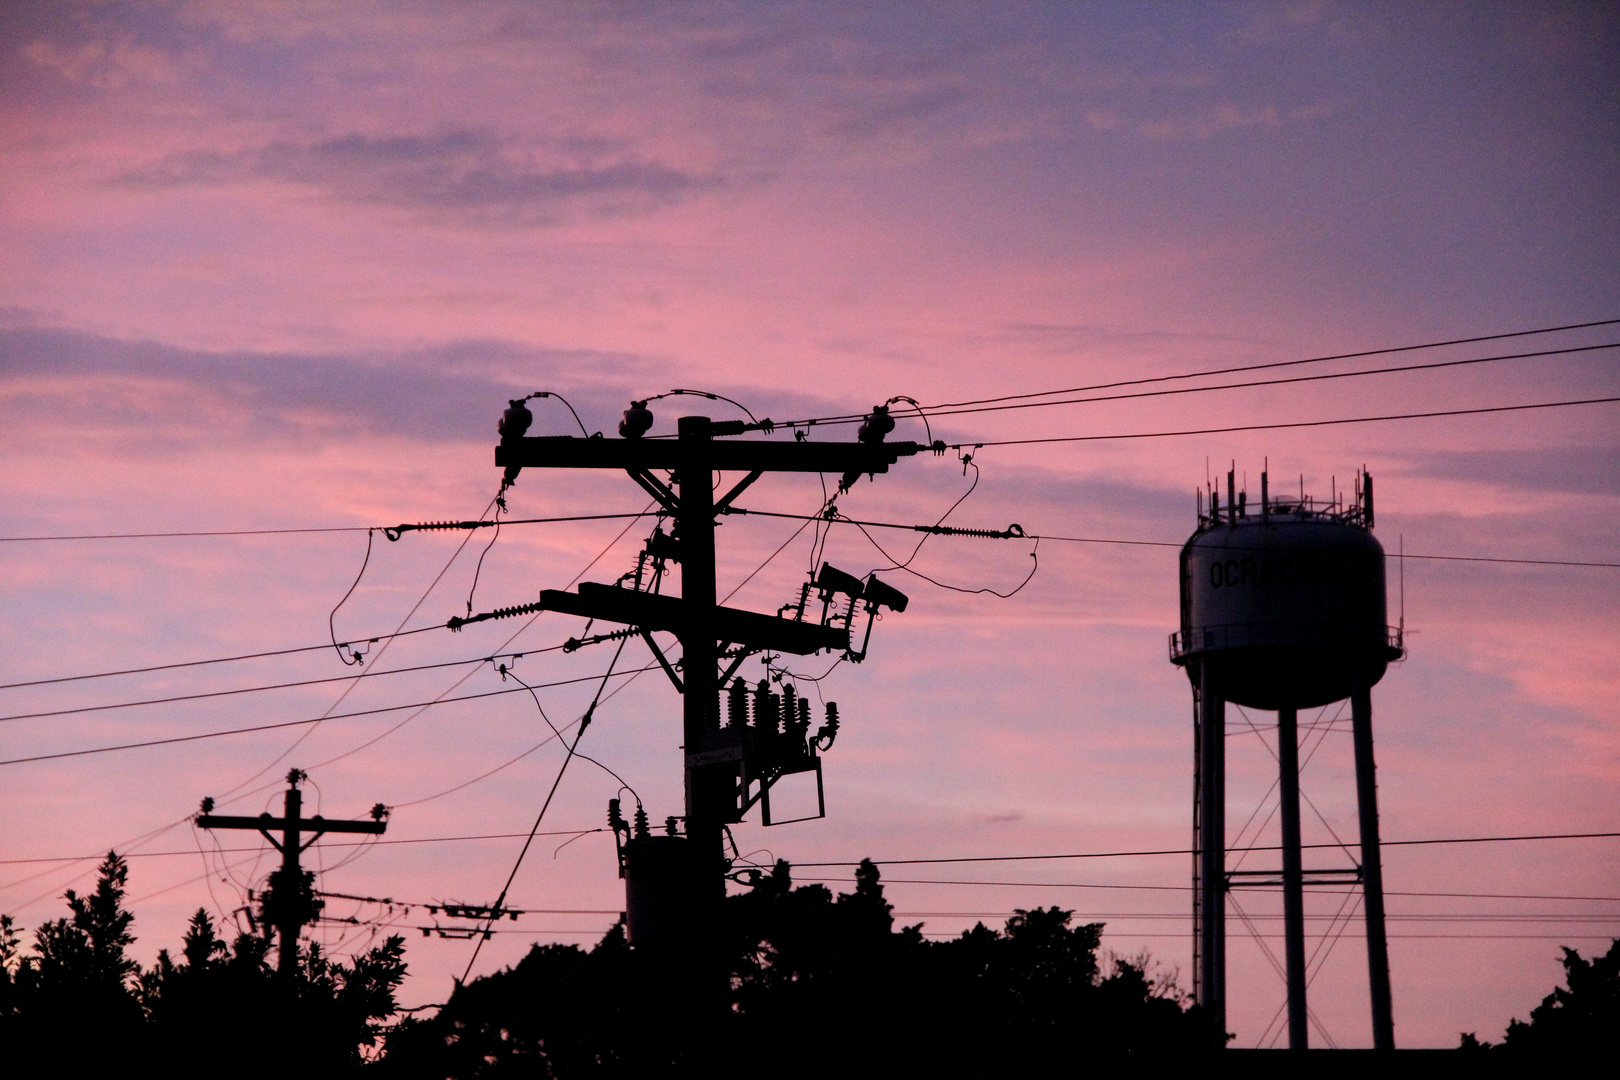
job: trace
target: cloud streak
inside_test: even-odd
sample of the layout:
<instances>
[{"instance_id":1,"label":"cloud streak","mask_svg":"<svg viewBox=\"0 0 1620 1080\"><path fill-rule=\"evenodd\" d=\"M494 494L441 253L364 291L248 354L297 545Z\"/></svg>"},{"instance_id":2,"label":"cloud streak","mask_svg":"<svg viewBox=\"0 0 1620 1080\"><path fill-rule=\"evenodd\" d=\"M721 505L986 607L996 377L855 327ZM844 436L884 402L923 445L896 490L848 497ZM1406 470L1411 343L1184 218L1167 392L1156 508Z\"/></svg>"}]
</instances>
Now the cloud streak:
<instances>
[{"instance_id":1,"label":"cloud streak","mask_svg":"<svg viewBox=\"0 0 1620 1080\"><path fill-rule=\"evenodd\" d=\"M448 214L503 224L551 225L579 215L616 216L644 214L725 187L721 176L687 171L662 162L630 156L604 158L591 154L547 154L474 129L453 129L434 134L370 135L355 133L304 142L282 139L237 151L190 150L169 155L149 165L120 174L116 182L127 187L158 190L186 187L212 187L264 181L315 190L342 201L402 208L430 214Z\"/></svg>"},{"instance_id":2,"label":"cloud streak","mask_svg":"<svg viewBox=\"0 0 1620 1080\"><path fill-rule=\"evenodd\" d=\"M0 328L0 396L10 397L13 420L46 419L87 392L103 392L111 382L131 379L168 386L166 393L119 396L107 404L129 423L142 417L166 424L195 397L226 399L260 432L348 438L363 432L404 436L431 442L460 441L494 431L494 420L507 397L566 381L576 406L597 417L613 416L628 396L627 382L646 365L635 357L583 350L543 350L498 343L460 342L383 359L244 352L204 352L149 342L122 341L66 329Z\"/></svg>"}]
</instances>

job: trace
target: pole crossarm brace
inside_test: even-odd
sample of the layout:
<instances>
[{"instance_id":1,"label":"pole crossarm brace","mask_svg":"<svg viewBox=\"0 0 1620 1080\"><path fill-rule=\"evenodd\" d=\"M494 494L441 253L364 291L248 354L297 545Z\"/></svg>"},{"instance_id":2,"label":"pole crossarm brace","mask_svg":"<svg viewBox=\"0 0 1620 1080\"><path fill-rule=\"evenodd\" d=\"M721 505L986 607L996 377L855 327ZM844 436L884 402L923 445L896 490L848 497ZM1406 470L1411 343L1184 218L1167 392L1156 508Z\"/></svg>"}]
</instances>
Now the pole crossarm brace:
<instances>
[{"instance_id":1,"label":"pole crossarm brace","mask_svg":"<svg viewBox=\"0 0 1620 1080\"><path fill-rule=\"evenodd\" d=\"M713 470L746 472L828 472L883 473L902 457L916 455L930 447L914 442L876 443L843 443L738 441L707 443L702 450L705 464ZM611 439L551 436L511 439L496 446L494 463L500 467L518 467L624 469L633 475L653 469L678 470L688 459L689 450L676 440Z\"/></svg>"},{"instance_id":2,"label":"pole crossarm brace","mask_svg":"<svg viewBox=\"0 0 1620 1080\"><path fill-rule=\"evenodd\" d=\"M635 626L647 631L667 631L682 635L693 622L687 601L677 597L639 592L598 583L581 582L578 594L557 590L542 590L541 603L546 610ZM848 647L848 630L843 627L824 626L723 606L705 609L706 621L722 639L747 643L751 647L806 656L824 649L841 650Z\"/></svg>"},{"instance_id":3,"label":"pole crossarm brace","mask_svg":"<svg viewBox=\"0 0 1620 1080\"><path fill-rule=\"evenodd\" d=\"M679 511L679 500L669 488L645 469L632 467L627 469L628 474L668 512L673 514Z\"/></svg>"}]
</instances>

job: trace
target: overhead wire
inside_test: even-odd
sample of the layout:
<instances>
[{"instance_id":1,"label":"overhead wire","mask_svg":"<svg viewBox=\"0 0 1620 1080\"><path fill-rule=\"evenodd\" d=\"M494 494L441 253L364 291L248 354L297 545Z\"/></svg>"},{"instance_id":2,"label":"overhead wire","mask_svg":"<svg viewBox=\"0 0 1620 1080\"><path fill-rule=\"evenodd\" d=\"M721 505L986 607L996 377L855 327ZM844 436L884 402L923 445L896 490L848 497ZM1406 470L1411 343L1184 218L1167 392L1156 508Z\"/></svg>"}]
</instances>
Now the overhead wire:
<instances>
[{"instance_id":1,"label":"overhead wire","mask_svg":"<svg viewBox=\"0 0 1620 1080\"><path fill-rule=\"evenodd\" d=\"M1550 406L1549 404L1544 406L1523 406L1523 408L1545 408L1545 406ZM1304 363L1304 361L1290 361L1290 363ZM1520 408L1520 406L1513 406L1513 408ZM1346 421L1346 423L1353 423L1353 421ZM1501 411L1499 410L1485 410L1488 411ZM1468 411L1475 411L1473 410L1465 410ZM752 575L749 576L752 578ZM1452 414L1455 415L1455 413Z\"/></svg>"},{"instance_id":2,"label":"overhead wire","mask_svg":"<svg viewBox=\"0 0 1620 1080\"><path fill-rule=\"evenodd\" d=\"M602 676L595 695L579 720L573 743L569 746L567 755L561 764L528 836L492 909L495 913L485 926L486 933L494 923L528 851L560 784L569 764L577 754L578 745L588 727L602 694L622 653L626 639L621 639L613 657ZM460 982L465 983L479 955L485 937L479 937Z\"/></svg>"},{"instance_id":3,"label":"overhead wire","mask_svg":"<svg viewBox=\"0 0 1620 1080\"><path fill-rule=\"evenodd\" d=\"M253 780L262 775L277 763L282 760L306 738L314 728L331 714L331 710L336 708L348 695L356 684L351 684L337 700L333 704L323 716L312 721L302 722L310 725L309 729L285 751L270 763L258 772L236 787L226 792L226 796L230 796L245 786ZM378 658L385 651L395 637L404 636L401 632L405 623L425 599L443 576L465 545L471 534L469 534L468 538L464 539L445 566L424 593L422 597L396 628L394 634L387 636L388 640L384 643L383 650L379 651ZM216 737L213 735L182 737L177 739L161 740L148 740L146 745L161 745L172 742L187 741L194 741L199 738L203 738ZM81 756L83 752L72 752L64 755L58 755L36 756L35 760L48 760L54 757L63 756ZM189 819L190 815L186 816L170 823L161 831L165 831ZM121 748L128 749L139 748L135 743ZM23 763L15 760L11 762L6 763ZM275 726L293 726L291 725L272 725ZM240 729L238 731L230 733L240 733ZM89 751L92 752L102 752L100 751ZM487 514L488 506L485 511Z\"/></svg>"},{"instance_id":4,"label":"overhead wire","mask_svg":"<svg viewBox=\"0 0 1620 1080\"><path fill-rule=\"evenodd\" d=\"M349 847L372 843L381 846L424 843L463 842L520 838L527 834L521 833L503 833L437 837L384 838L350 841L330 839L321 841L327 847ZM106 853L75 856L0 859L0 865L10 865L46 862L67 863L105 859ZM119 856L128 859L184 856L188 857L197 854L193 849L154 852L134 851ZM590 828L537 833L538 836L570 836L609 831L604 828ZM218 852L230 854L265 850L264 845L257 847L217 848Z\"/></svg>"},{"instance_id":5,"label":"overhead wire","mask_svg":"<svg viewBox=\"0 0 1620 1080\"><path fill-rule=\"evenodd\" d=\"M454 690L471 677L472 671L450 686L437 698L430 702L422 703L418 711L409 716L380 735L360 745L317 764L311 768L320 768L362 750L398 730L417 716L428 707L445 700L445 696ZM606 546L569 582L569 586L575 583L609 552L629 531L636 521L646 516L655 504L654 500L649 502L641 513L632 516L632 519L618 535ZM191 819L192 815L188 815L174 820L143 836L135 837L114 846L127 846L132 844L138 846ZM498 648L503 649L513 641L531 625L539 617L537 613L529 619L501 644ZM235 801L276 785L263 785L257 789L237 795L229 801ZM76 880L88 875L91 871L85 870L74 876L71 880ZM406 636L417 631L406 631L404 632L396 632L392 637ZM639 676L639 672L635 673L623 673L629 675L630 681ZM396 711L400 708L409 708L413 706L403 706L379 711ZM331 646L325 645L312 647L312 649L324 649ZM622 517L626 515L601 515L605 517ZM439 629L439 627L420 628L424 629ZM241 732L226 732L225 734L233 734ZM162 744L153 741L154 745ZM451 701L464 699L448 699ZM357 713L353 715L362 715L362 713ZM49 873L54 871L45 871L44 873ZM464 541L462 547L466 546Z\"/></svg>"},{"instance_id":6,"label":"overhead wire","mask_svg":"<svg viewBox=\"0 0 1620 1080\"><path fill-rule=\"evenodd\" d=\"M158 532L48 535L0 537L0 542L37 542L218 537L382 531L386 534L416 531L444 531L492 527L497 523L493 520L470 519L462 521L407 523L395 526L365 525L330 527L247 529L239 530L199 530L179 532ZM646 515L630 513L573 515L506 520L505 524L547 524L634 518Z\"/></svg>"},{"instance_id":7,"label":"overhead wire","mask_svg":"<svg viewBox=\"0 0 1620 1080\"><path fill-rule=\"evenodd\" d=\"M1519 359L1540 358L1620 348L1620 342L1616 342L1484 357L1478 357L1342 372L1337 372L1201 386L1152 390L1088 397L1014 403L973 405L958 408L934 407L934 417L956 416L1067 405L1132 400L1229 390L1259 388L1408 372L1441 369Z\"/></svg>"},{"instance_id":8,"label":"overhead wire","mask_svg":"<svg viewBox=\"0 0 1620 1080\"><path fill-rule=\"evenodd\" d=\"M1161 885L1126 883L1028 881L996 881L949 879L907 879L883 877L883 885L971 886L980 887L1096 889L1135 891L1167 891L1184 893L1196 891L1192 885ZM1577 901L1586 902L1620 903L1620 895L1610 896L1555 894L1491 893L1410 890L1385 890L1385 896L1463 899ZM848 879L819 876L805 876L794 873L794 880L829 883L843 881ZM1182 913L1183 917L1190 918L1190 914Z\"/></svg>"},{"instance_id":9,"label":"overhead wire","mask_svg":"<svg viewBox=\"0 0 1620 1080\"><path fill-rule=\"evenodd\" d=\"M476 670L470 671L448 687L437 697L431 702L423 703L418 710L397 724L371 739L317 764L311 767L313 769L320 768L359 752L380 741L398 730L421 714L426 708L443 701L447 701L464 700L469 697L478 695L466 695L461 698L447 698L447 696L474 674ZM647 511L650 511L654 504L649 502L646 508L642 513L635 516L615 538L608 543L597 556L590 561L567 585L571 586L581 578L586 573L620 541L629 531L640 518L646 516ZM498 767L470 780L432 796L418 800L413 800L409 805L413 805L428 801L440 797L453 791L460 790L491 776L526 756L540 745L544 745L544 739L541 744ZM504 641L500 647L503 649L513 641L529 627L538 618L540 613L537 612ZM545 684L541 684L537 687L529 687L525 684L532 696L536 688L544 688L557 685L562 685L566 682L591 681L595 679L595 675L586 679L574 680L569 680L553 683ZM527 844L533 840L533 833L526 842L525 851L527 850ZM362 850L355 853L356 858L359 854L363 854L363 848L369 845L362 845ZM533 652L552 651L550 648L541 650L532 650ZM597 692L597 697L600 698L601 694L601 686L599 686ZM462 545L457 550L457 554L465 545L466 541L464 540ZM606 684L608 676L604 676L602 685ZM638 672L634 674L626 673L633 679ZM609 677L613 673L610 665L609 672ZM583 726L578 734L583 735ZM577 746L578 738L576 736L575 745ZM615 653L615 662L619 654ZM558 646L554 648L561 648L564 646ZM595 703L593 702L592 708L594 709ZM576 835L584 835L584 833L579 833ZM501 498L498 494L497 501ZM538 820L535 826L538 827ZM551 395L541 395L544 396L553 396ZM517 680L521 683L523 680ZM405 706L408 708L413 706Z\"/></svg>"},{"instance_id":10,"label":"overhead wire","mask_svg":"<svg viewBox=\"0 0 1620 1080\"><path fill-rule=\"evenodd\" d=\"M258 771L234 787L223 793L226 798L241 790L283 761L318 729L329 714L341 705L360 683L358 676L336 698L325 714L307 727L286 749ZM470 531L457 546L439 572L395 628L395 633L403 629L443 579L472 538ZM373 662L380 660L395 640L391 637L381 645ZM480 514L481 519L501 499L501 492L497 492Z\"/></svg>"},{"instance_id":11,"label":"overhead wire","mask_svg":"<svg viewBox=\"0 0 1620 1080\"><path fill-rule=\"evenodd\" d=\"M430 802L462 790L499 773L541 749L558 736L549 736L494 768L465 781L431 795L407 801L393 803L390 809L401 809ZM568 730L572 725L565 725L563 731Z\"/></svg>"},{"instance_id":12,"label":"overhead wire","mask_svg":"<svg viewBox=\"0 0 1620 1080\"><path fill-rule=\"evenodd\" d=\"M929 408L936 411L963 407L1145 385L1262 370L1278 369L1340 360L1355 359L1533 336L1620 324L1620 319L1609 319L1534 329L1319 356L1283 361L1274 361L1158 376L1144 377L1041 391L933 404ZM862 412L781 422L778 427L795 427L843 422L859 422L866 417Z\"/></svg>"},{"instance_id":13,"label":"overhead wire","mask_svg":"<svg viewBox=\"0 0 1620 1080\"><path fill-rule=\"evenodd\" d=\"M191 661L183 661L149 666L0 684L0 690L56 684L135 674L139 674L289 655L326 650L332 647L329 643L297 647ZM391 635L378 635L374 637L359 637L338 644L347 646L357 643L376 643L388 637L403 637L445 629L441 624L416 628Z\"/></svg>"},{"instance_id":14,"label":"overhead wire","mask_svg":"<svg viewBox=\"0 0 1620 1080\"><path fill-rule=\"evenodd\" d=\"M456 697L441 697L425 702L418 702L333 714L303 720L279 722L190 735L169 737L115 745L0 760L0 766L6 766L190 742L243 734L318 724L327 719L345 719L382 714L416 708L422 709L439 704L448 704L524 692L523 686L464 695ZM593 681L597 676L586 676L536 685L543 688ZM625 676L655 669L657 665L616 673ZM330 763L334 758L310 767L317 768Z\"/></svg>"},{"instance_id":15,"label":"overhead wire","mask_svg":"<svg viewBox=\"0 0 1620 1080\"><path fill-rule=\"evenodd\" d=\"M514 672L508 669L502 672L503 678L509 676L530 692L540 715L552 732L555 739L563 740L563 731L557 728L546 713L534 687L528 684ZM635 791L618 773L595 758L577 751L577 739L575 747L570 753L596 766L605 772L620 784L622 789L627 790L640 802L639 796ZM583 716L576 724L586 722Z\"/></svg>"},{"instance_id":16,"label":"overhead wire","mask_svg":"<svg viewBox=\"0 0 1620 1080\"><path fill-rule=\"evenodd\" d=\"M369 669L356 675L327 676L319 678L195 693L155 699L143 699L46 711L0 716L0 722L64 716L159 704L166 704L325 684L361 678L370 678L486 663L505 657L519 657L563 650L565 646L557 645L516 653L501 653L452 661L445 661L384 670Z\"/></svg>"},{"instance_id":17,"label":"overhead wire","mask_svg":"<svg viewBox=\"0 0 1620 1080\"><path fill-rule=\"evenodd\" d=\"M895 865L947 864L977 862L1035 861L1153 856L1184 856L1194 854L1194 848L1177 848L1065 853L913 858L802 862L793 865L807 868L857 866L863 861L870 861L878 866ZM1389 847L1528 841L1545 841L1583 839L1603 839L1620 837L1620 831L1559 833L1435 838L1401 840L1381 840L1381 846ZM1300 844L1301 849L1335 849L1340 845L1333 843ZM1282 850L1281 846L1256 847L1249 850Z\"/></svg>"},{"instance_id":18,"label":"overhead wire","mask_svg":"<svg viewBox=\"0 0 1620 1080\"><path fill-rule=\"evenodd\" d=\"M504 496L500 496L495 500L496 504L494 529L490 540L481 554L476 566L466 603L467 617L471 618L473 611L473 602L483 563L485 559L499 538L501 526L501 518L507 509Z\"/></svg>"},{"instance_id":19,"label":"overhead wire","mask_svg":"<svg viewBox=\"0 0 1620 1080\"><path fill-rule=\"evenodd\" d=\"M335 633L335 614L352 595L360 583L368 566L372 552L375 530L368 529L365 555L360 569L354 581L329 614L329 631L333 648L346 666L358 665L363 662L361 655L350 647L352 658L338 642Z\"/></svg>"},{"instance_id":20,"label":"overhead wire","mask_svg":"<svg viewBox=\"0 0 1620 1080\"><path fill-rule=\"evenodd\" d=\"M423 704L419 710L406 717L397 724L369 740L316 764L311 768L321 768L360 752L390 736L414 720L430 707L442 700L447 701L462 700L446 697L476 673L475 669L461 677L432 701ZM631 520L564 588L571 587L576 583L627 535L638 519L646 516L655 504L656 500L649 502L643 512ZM497 647L504 650L533 624L544 612L535 612Z\"/></svg>"},{"instance_id":21,"label":"overhead wire","mask_svg":"<svg viewBox=\"0 0 1620 1080\"><path fill-rule=\"evenodd\" d=\"M1332 419L1162 431L1000 440L968 441L946 444L950 448L975 450L988 447L1160 438L1270 430L1311 428L1375 422L1490 414L1590 405L1620 402L1620 396L1611 396L1549 402Z\"/></svg>"},{"instance_id":22,"label":"overhead wire","mask_svg":"<svg viewBox=\"0 0 1620 1080\"><path fill-rule=\"evenodd\" d=\"M760 423L753 412L744 405L729 397L710 392L691 389L676 388L661 394L654 395L643 400L647 402L659 400L672 396L691 396L702 397L709 400L723 401L739 409L747 415L750 421L756 424Z\"/></svg>"},{"instance_id":23,"label":"overhead wire","mask_svg":"<svg viewBox=\"0 0 1620 1080\"><path fill-rule=\"evenodd\" d=\"M729 506L725 512L729 514L812 521L826 520L872 528L912 531L928 531L938 535L1001 539L1031 539L1056 542L1171 548L1179 549L1185 546L1186 541L1163 541L1102 537L1087 537L1029 532L1017 525L1001 530L889 522L849 518L841 513L833 519L790 513ZM1386 553L1386 559L1402 558L1430 561L1445 561L1595 568L1620 569L1620 562L1535 559L1477 556L1403 553ZM1233 550L1243 549L1234 545Z\"/></svg>"}]
</instances>

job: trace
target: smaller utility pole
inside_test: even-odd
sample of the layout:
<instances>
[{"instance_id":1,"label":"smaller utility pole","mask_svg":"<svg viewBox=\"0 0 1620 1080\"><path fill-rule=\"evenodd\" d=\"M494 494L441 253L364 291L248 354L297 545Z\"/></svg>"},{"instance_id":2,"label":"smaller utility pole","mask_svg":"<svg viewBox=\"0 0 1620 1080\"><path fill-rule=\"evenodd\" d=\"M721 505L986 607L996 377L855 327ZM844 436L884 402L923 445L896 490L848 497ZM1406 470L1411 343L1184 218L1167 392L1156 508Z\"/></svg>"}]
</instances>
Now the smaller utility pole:
<instances>
[{"instance_id":1,"label":"smaller utility pole","mask_svg":"<svg viewBox=\"0 0 1620 1080\"><path fill-rule=\"evenodd\" d=\"M372 808L370 820L328 820L319 815L307 819L301 815L301 793L298 786L307 776L297 768L288 771L283 818L274 818L267 812L256 817L212 815L213 799L205 798L195 824L204 828L258 830L283 856L281 868L271 873L269 887L263 897L262 917L267 936L272 929L279 934L278 972L288 978L296 971L298 940L302 926L316 918L323 904L313 896L313 872L301 870L300 854L325 833L384 834L388 809L380 803ZM276 829L282 834L279 841L271 832Z\"/></svg>"}]
</instances>

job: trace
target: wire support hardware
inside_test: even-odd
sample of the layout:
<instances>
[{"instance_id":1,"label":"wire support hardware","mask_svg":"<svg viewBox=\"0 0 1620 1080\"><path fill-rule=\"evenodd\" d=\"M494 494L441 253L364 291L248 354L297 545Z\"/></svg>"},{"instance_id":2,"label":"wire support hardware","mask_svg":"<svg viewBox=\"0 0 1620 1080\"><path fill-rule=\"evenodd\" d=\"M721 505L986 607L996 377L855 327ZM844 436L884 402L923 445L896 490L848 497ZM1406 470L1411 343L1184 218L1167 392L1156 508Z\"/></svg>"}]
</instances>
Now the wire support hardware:
<instances>
[{"instance_id":1,"label":"wire support hardware","mask_svg":"<svg viewBox=\"0 0 1620 1080\"><path fill-rule=\"evenodd\" d=\"M452 616L444 625L452 631L458 631L464 626L485 621L515 617L547 610L547 606L542 600L529 604L497 609L469 617Z\"/></svg>"}]
</instances>

